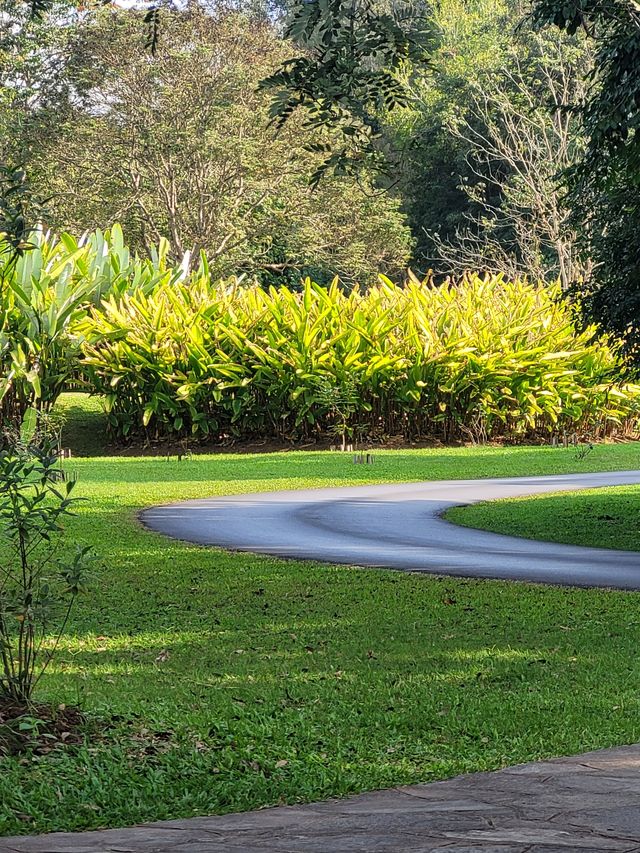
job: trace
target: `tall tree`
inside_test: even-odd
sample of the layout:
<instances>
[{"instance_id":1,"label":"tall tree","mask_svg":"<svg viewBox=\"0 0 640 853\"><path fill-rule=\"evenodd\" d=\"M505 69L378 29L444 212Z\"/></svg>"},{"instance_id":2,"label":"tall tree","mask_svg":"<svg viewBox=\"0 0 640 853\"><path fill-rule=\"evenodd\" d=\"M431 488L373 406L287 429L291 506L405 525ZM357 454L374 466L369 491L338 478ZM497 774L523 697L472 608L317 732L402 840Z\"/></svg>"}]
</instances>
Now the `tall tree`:
<instances>
[{"instance_id":1,"label":"tall tree","mask_svg":"<svg viewBox=\"0 0 640 853\"><path fill-rule=\"evenodd\" d=\"M592 56L585 39L577 36L567 42L558 33L536 33L524 17L528 5L520 0L442 0L436 19L442 31L441 47L433 58L434 73L423 76L416 87L414 105L399 121L399 132L411 142L403 191L417 240L420 267L433 266L440 274L468 269L485 269L544 279L561 278L565 286L584 271L568 209L557 181L558 170L575 162L582 149L583 139L577 118L561 108L568 98L581 97Z\"/></svg>"},{"instance_id":2,"label":"tall tree","mask_svg":"<svg viewBox=\"0 0 640 853\"><path fill-rule=\"evenodd\" d=\"M471 83L465 111L449 120L448 131L466 147L466 164L472 176L461 184L471 204L453 238L443 239L436 233L431 235L438 255L448 270L481 269L542 280L559 279L565 290L589 273L590 263L580 250L578 232L571 221L571 212L558 181L558 174L576 163L584 149L584 139L576 119L563 105L581 98L585 90L584 76L590 68L591 55L580 38L565 42L559 34L531 32L522 28L516 32L499 68Z\"/></svg>"},{"instance_id":3,"label":"tall tree","mask_svg":"<svg viewBox=\"0 0 640 853\"><path fill-rule=\"evenodd\" d=\"M23 122L23 134L34 179L49 196L57 224L79 231L121 221L133 246L142 250L166 235L175 257L207 250L214 275L247 272L265 279L298 281L306 273L323 280L337 273L349 281L369 281L379 271L398 276L408 261L411 240L396 201L380 198L365 175L324 181L314 194L308 183L322 156L308 150L314 134L295 118L275 138L268 126L269 94L258 91L258 82L278 65L288 51L269 23L234 14L215 17L194 3L185 10L163 13L163 40L153 56L144 50L140 14L105 8L74 29L57 101L34 110Z\"/></svg>"},{"instance_id":4,"label":"tall tree","mask_svg":"<svg viewBox=\"0 0 640 853\"><path fill-rule=\"evenodd\" d=\"M298 42L298 55L288 59L281 57L280 68L271 68L262 83L279 89L272 103L271 117L280 129L301 106L305 109L306 128L315 138L306 142L306 150L326 156L317 161L310 182L315 186L325 174L351 175L368 183L368 172L382 163L379 141L381 137L377 115L380 108L389 109L406 101L406 86L401 72L408 60L418 61L428 56L432 32L421 5L415 17L415 3L395 2L385 9L370 0L276 0L275 4L262 0L241 2L232 9L256 12L256 5L265 20L272 19L272 7L289 12L285 37ZM7 44L15 46L29 23L42 21L62 4L65 0L7 0L11 10L0 23L1 50ZM185 6L171 1L149 5L143 17L146 46L155 58L166 22ZM78 7L68 6L71 17L85 17L103 4L99 3ZM231 11L218 5L214 9L205 0L200 4L188 1L187 10Z\"/></svg>"},{"instance_id":5,"label":"tall tree","mask_svg":"<svg viewBox=\"0 0 640 853\"><path fill-rule=\"evenodd\" d=\"M594 275L582 292L583 302L589 315L626 340L627 350L640 360L640 166L640 4L635 0L534 0L534 19L539 26L556 25L571 35L581 29L595 46L596 60L585 97L571 104L582 121L587 137L587 144L583 159L565 176L576 220L584 227L588 248L596 263Z\"/></svg>"}]
</instances>

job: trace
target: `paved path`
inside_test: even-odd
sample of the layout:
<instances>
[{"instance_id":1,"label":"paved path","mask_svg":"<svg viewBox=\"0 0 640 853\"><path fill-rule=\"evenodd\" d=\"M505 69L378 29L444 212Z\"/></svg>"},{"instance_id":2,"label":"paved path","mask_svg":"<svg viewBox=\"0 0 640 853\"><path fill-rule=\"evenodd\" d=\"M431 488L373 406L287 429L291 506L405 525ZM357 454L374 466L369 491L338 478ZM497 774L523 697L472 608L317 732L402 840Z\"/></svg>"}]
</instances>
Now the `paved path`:
<instances>
[{"instance_id":1,"label":"paved path","mask_svg":"<svg viewBox=\"0 0 640 853\"><path fill-rule=\"evenodd\" d=\"M575 757L523 765L492 773L478 773L441 782L377 792L340 800L302 806L282 807L241 814L156 823L122 830L0 839L0 853L260 853L485 853L570 853L577 850L598 853L640 853L640 746L633 746L590 753Z\"/></svg>"},{"instance_id":2,"label":"paved path","mask_svg":"<svg viewBox=\"0 0 640 853\"><path fill-rule=\"evenodd\" d=\"M449 507L484 500L570 490L640 483L640 471L617 472L466 481L446 481L263 493L189 501L148 510L141 515L144 525L171 536L202 544L282 556L361 566L374 566L447 575L511 579L562 584L640 589L640 555L636 553L560 545L510 537L454 526L439 517Z\"/></svg>"},{"instance_id":3,"label":"paved path","mask_svg":"<svg viewBox=\"0 0 640 853\"><path fill-rule=\"evenodd\" d=\"M573 851L640 853L640 746L631 746L459 777L447 781L370 793L343 800L223 816L155 823L127 829L0 839L0 853L287 853L569 853ZM640 588L640 555L630 553L552 545L453 527L438 516L447 507L482 500L554 491L640 483L640 471L614 473L474 481L457 481L273 493L195 501L149 510L142 515L145 524L166 534L200 543L293 557L457 575Z\"/></svg>"}]
</instances>

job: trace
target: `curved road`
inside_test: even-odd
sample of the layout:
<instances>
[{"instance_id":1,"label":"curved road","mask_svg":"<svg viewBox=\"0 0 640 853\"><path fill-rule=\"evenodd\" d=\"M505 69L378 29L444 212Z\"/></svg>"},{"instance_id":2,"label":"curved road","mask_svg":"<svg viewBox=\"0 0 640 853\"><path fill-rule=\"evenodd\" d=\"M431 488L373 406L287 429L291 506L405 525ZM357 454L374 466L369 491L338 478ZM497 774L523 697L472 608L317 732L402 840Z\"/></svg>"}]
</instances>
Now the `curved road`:
<instances>
[{"instance_id":1,"label":"curved road","mask_svg":"<svg viewBox=\"0 0 640 853\"><path fill-rule=\"evenodd\" d=\"M455 526L439 517L449 507L494 499L608 486L640 484L640 471L616 472L466 481L441 481L263 493L195 500L149 509L140 515L146 527L182 540L236 550L333 563L482 578L496 578L571 585L640 589L640 553L587 548L528 540Z\"/></svg>"}]
</instances>

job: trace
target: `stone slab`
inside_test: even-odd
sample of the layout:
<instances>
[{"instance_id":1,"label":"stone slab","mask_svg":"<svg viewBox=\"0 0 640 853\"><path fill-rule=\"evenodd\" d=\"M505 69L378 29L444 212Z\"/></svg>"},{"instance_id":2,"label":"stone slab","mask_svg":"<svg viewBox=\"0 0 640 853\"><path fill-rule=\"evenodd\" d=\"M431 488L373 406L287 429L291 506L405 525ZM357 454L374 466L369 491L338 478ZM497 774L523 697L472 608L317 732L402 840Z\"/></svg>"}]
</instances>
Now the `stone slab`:
<instances>
[{"instance_id":1,"label":"stone slab","mask_svg":"<svg viewBox=\"0 0 640 853\"><path fill-rule=\"evenodd\" d=\"M640 744L598 751L567 758L522 765L490 773L476 773L439 782L374 792L339 800L296 806L285 806L246 813L153 823L129 828L78 833L53 833L45 836L0 838L0 853L260 853L487 853L574 853L580 851L607 853L640 853Z\"/></svg>"}]
</instances>

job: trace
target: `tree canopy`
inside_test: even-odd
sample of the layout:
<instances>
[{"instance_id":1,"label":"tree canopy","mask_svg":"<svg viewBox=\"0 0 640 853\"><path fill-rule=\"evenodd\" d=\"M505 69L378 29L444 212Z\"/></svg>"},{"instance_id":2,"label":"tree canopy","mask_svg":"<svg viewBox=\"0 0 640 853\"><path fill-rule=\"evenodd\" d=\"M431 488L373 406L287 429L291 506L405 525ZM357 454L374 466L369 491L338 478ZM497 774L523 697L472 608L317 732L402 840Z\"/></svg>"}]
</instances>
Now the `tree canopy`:
<instances>
[{"instance_id":1,"label":"tree canopy","mask_svg":"<svg viewBox=\"0 0 640 853\"><path fill-rule=\"evenodd\" d=\"M372 0L241 0L230 9L200 1L139 11L114 6L79 9L62 0L7 0L0 29L3 75L0 103L0 144L4 161L1 224L18 247L37 209L35 198L50 198L44 219L78 231L122 220L133 245L142 249L166 234L175 256L206 248L219 274L246 272L263 280L294 284L307 272L322 280L337 272L349 282L371 280L377 270L398 275L407 264L444 275L470 267L545 280L560 278L591 318L626 339L630 352L640 348L640 200L640 5L634 0L441 0L437 3Z\"/></svg>"},{"instance_id":2,"label":"tree canopy","mask_svg":"<svg viewBox=\"0 0 640 853\"><path fill-rule=\"evenodd\" d=\"M323 157L313 149L314 132L297 116L276 134L269 126L269 94L259 89L259 82L282 62L288 51L270 23L238 12L215 17L196 4L183 11L164 11L163 40L154 57L144 50L140 13L104 8L70 28L57 48L62 58L56 70L57 84L45 99L35 98L24 88L16 89L8 105L15 131L5 143L8 155L28 161L33 184L51 198L49 221L76 232L121 222L133 247L143 251L166 235L174 257L207 251L214 275L248 273L266 280L297 282L307 273L323 281L338 273L346 282L371 280L379 270L396 276L409 261L412 239L399 210L399 200L378 194L366 172L340 179L328 175L314 193L308 183Z\"/></svg>"},{"instance_id":3,"label":"tree canopy","mask_svg":"<svg viewBox=\"0 0 640 853\"><path fill-rule=\"evenodd\" d=\"M640 4L633 0L535 0L534 21L539 25L556 25L570 34L582 30L595 47L595 64L589 79L591 84L583 99L571 105L581 118L587 141L584 156L566 176L574 219L582 227L585 250L593 260L596 272L581 288L579 294L589 315L626 340L628 350L637 356L640 351L640 243L637 237L640 225Z\"/></svg>"}]
</instances>

